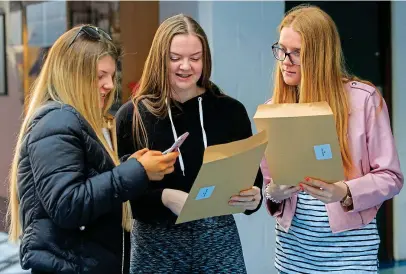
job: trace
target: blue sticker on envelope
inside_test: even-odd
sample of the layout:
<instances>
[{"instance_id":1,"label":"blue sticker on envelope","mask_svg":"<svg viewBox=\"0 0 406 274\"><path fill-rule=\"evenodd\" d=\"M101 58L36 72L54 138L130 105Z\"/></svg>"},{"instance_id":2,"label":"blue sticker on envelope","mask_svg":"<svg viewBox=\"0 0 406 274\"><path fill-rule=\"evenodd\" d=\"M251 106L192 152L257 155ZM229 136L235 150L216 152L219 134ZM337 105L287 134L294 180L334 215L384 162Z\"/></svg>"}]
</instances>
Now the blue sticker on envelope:
<instances>
[{"instance_id":1,"label":"blue sticker on envelope","mask_svg":"<svg viewBox=\"0 0 406 274\"><path fill-rule=\"evenodd\" d=\"M196 198L196 200L200 200L210 198L210 197L212 194L214 190L215 186L210 186L208 187L204 187L200 189Z\"/></svg>"},{"instance_id":2,"label":"blue sticker on envelope","mask_svg":"<svg viewBox=\"0 0 406 274\"><path fill-rule=\"evenodd\" d=\"M332 159L332 155L331 146L328 144L323 144L325 145L320 145L314 146L315 155L317 160L323 160Z\"/></svg>"}]
</instances>

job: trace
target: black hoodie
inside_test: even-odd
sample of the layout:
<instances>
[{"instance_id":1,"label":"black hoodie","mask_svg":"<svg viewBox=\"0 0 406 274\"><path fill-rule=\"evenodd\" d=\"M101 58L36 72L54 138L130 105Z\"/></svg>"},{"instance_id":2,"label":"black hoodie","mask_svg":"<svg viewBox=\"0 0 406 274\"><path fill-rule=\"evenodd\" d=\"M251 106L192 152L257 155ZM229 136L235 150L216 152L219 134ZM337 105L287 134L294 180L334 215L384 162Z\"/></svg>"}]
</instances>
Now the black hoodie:
<instances>
[{"instance_id":1,"label":"black hoodie","mask_svg":"<svg viewBox=\"0 0 406 274\"><path fill-rule=\"evenodd\" d=\"M177 217L168 208L163 205L161 197L163 189L168 188L189 192L197 176L202 164L205 147L204 140L206 134L208 146L227 143L247 138L252 136L251 124L246 110L242 103L226 95L219 95L212 91L206 92L183 103L179 103L180 108L173 105L171 109L173 124L177 137L188 131L189 135L180 149L184 166L184 176L181 167L178 159L173 173L165 176L161 182L150 182L147 194L131 202L134 219L149 223L174 224ZM148 112L141 102L139 106L148 137L149 148L153 150L164 151L173 145L175 139L169 115L164 118L158 118ZM142 147L135 147L133 137L133 117L134 107L131 100L120 108L116 115L119 157L133 153ZM258 188L262 189L263 177L259 169L255 184ZM251 210L244 212L249 215L259 209L262 202L261 194L261 202L256 210Z\"/></svg>"}]
</instances>

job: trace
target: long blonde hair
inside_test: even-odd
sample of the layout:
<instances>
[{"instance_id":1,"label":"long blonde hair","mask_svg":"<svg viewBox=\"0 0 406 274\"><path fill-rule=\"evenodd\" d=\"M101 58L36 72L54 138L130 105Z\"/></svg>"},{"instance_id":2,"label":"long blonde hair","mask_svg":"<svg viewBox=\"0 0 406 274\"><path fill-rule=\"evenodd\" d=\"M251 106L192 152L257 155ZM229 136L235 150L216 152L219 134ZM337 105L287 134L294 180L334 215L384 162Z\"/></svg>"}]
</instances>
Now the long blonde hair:
<instances>
[{"instance_id":1,"label":"long blonde hair","mask_svg":"<svg viewBox=\"0 0 406 274\"><path fill-rule=\"evenodd\" d=\"M279 32L285 27L290 27L301 35L301 48L300 52L301 64L301 80L300 87L290 86L285 83L278 63L275 72L275 82L272 101L274 103L293 103L297 102L297 94L299 91L299 103L306 103L324 101L328 102L333 112L335 118L336 126L346 178L350 178L353 174L352 158L350 152L347 137L349 114L350 107L344 85L349 81L356 80L360 80L347 72L341 46L340 37L336 25L329 15L317 7L306 5L300 5L289 11L284 18L278 28Z\"/></svg>"},{"instance_id":2,"label":"long blonde hair","mask_svg":"<svg viewBox=\"0 0 406 274\"><path fill-rule=\"evenodd\" d=\"M49 52L39 75L30 92L29 104L20 130L10 173L10 183L9 188L10 196L8 212L10 223L9 236L11 241L16 241L21 234L21 228L19 208L19 196L17 184L17 178L19 159L22 141L27 132L28 128L38 109L50 100L70 105L76 109L86 120L95 132L98 138L115 164L120 164L116 152L111 149L103 136L102 129L104 116L108 111L113 103L116 92L115 88L109 93L104 107L100 109L100 97L97 85L97 65L99 60L105 56L110 56L117 62L121 54L119 47L103 37L99 42L89 39L83 34L78 36L73 44L69 47L70 42L79 30L80 25L66 32L56 40ZM129 230L131 226L131 210L128 202L123 205L123 227ZM117 77L114 80L117 85Z\"/></svg>"},{"instance_id":3,"label":"long blonde hair","mask_svg":"<svg viewBox=\"0 0 406 274\"><path fill-rule=\"evenodd\" d=\"M171 87L168 75L169 73L168 65L170 60L169 55L170 48L173 37L180 34L192 34L199 38L202 44L203 68L202 74L197 83L198 86L214 92L218 94L223 94L210 80L212 64L211 61L211 55L207 37L201 26L191 17L180 14L166 19L159 27L156 32L147 58L145 64L139 87L135 95L132 99L134 104L134 134L133 132L136 147L147 147L148 145L146 130L138 107L141 101L149 112L158 117L165 117L167 114L167 107L165 101L168 100L168 104L177 104L171 98Z\"/></svg>"}]
</instances>

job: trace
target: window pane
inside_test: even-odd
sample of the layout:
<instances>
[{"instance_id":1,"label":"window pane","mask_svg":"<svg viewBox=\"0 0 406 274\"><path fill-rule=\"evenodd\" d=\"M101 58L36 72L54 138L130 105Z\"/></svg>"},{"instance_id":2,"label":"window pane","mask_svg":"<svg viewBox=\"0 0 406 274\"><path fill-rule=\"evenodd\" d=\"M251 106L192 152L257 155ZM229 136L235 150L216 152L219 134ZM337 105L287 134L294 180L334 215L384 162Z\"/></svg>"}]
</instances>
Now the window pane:
<instances>
[{"instance_id":1,"label":"window pane","mask_svg":"<svg viewBox=\"0 0 406 274\"><path fill-rule=\"evenodd\" d=\"M47 2L44 2L28 4L26 8L27 15L28 45L29 85L30 87L37 76L38 76L41 68L44 57L57 38L67 30L66 5L66 1L51 1Z\"/></svg>"}]
</instances>

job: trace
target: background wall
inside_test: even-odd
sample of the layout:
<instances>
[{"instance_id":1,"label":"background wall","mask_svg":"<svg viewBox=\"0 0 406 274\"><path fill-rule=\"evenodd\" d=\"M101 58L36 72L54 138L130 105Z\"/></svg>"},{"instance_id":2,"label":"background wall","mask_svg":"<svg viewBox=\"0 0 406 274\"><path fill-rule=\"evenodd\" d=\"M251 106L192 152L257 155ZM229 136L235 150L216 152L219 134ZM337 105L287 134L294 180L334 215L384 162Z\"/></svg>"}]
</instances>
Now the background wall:
<instances>
[{"instance_id":1,"label":"background wall","mask_svg":"<svg viewBox=\"0 0 406 274\"><path fill-rule=\"evenodd\" d=\"M21 67L18 62L17 58L20 56L21 50L18 46L22 41L16 41L16 36L13 34L18 34L18 30L13 32L12 26L18 26L15 14L10 15L8 12L9 8L9 2L0 2L0 6L6 13L6 34L7 82L7 95L0 95L0 108L1 112L0 119L0 201L0 231L4 231L4 217L6 213L6 198L8 195L8 181L7 181L17 135L19 130L21 121L23 90L21 78Z\"/></svg>"},{"instance_id":2,"label":"background wall","mask_svg":"<svg viewBox=\"0 0 406 274\"><path fill-rule=\"evenodd\" d=\"M406 125L405 121L406 113L406 80L405 75L406 54L404 50L406 47L406 2L391 1L392 9L392 90L393 124L392 124L403 173L406 174ZM396 260L406 260L406 236L405 232L406 224L406 217L405 213L406 207L406 191L404 187L399 196L395 197L393 206L394 208L393 216L394 222L394 256Z\"/></svg>"}]
</instances>

